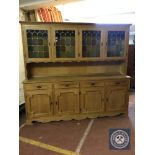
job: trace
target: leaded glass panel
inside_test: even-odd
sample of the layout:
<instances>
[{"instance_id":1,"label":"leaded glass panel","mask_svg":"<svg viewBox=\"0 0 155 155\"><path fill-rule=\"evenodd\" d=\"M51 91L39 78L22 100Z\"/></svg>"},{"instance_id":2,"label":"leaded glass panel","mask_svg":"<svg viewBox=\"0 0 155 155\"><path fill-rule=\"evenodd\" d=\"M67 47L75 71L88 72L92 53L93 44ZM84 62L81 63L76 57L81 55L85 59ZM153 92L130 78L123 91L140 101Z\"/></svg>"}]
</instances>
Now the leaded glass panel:
<instances>
[{"instance_id":1,"label":"leaded glass panel","mask_svg":"<svg viewBox=\"0 0 155 155\"><path fill-rule=\"evenodd\" d=\"M48 30L32 30L30 29L26 31L27 38L28 52L28 57L31 58L48 58L49 56L48 41Z\"/></svg>"},{"instance_id":2,"label":"leaded glass panel","mask_svg":"<svg viewBox=\"0 0 155 155\"><path fill-rule=\"evenodd\" d=\"M109 31L108 34L108 39L107 52L107 56L110 57L120 57L124 55L125 49L125 31Z\"/></svg>"},{"instance_id":3,"label":"leaded glass panel","mask_svg":"<svg viewBox=\"0 0 155 155\"><path fill-rule=\"evenodd\" d=\"M101 35L101 31L95 31L89 30L91 31L85 30L87 31L82 31L82 57L100 57L100 49Z\"/></svg>"},{"instance_id":4,"label":"leaded glass panel","mask_svg":"<svg viewBox=\"0 0 155 155\"><path fill-rule=\"evenodd\" d=\"M75 31L73 30L57 30L55 31L56 43L56 57L59 58L74 58L75 56Z\"/></svg>"}]
</instances>

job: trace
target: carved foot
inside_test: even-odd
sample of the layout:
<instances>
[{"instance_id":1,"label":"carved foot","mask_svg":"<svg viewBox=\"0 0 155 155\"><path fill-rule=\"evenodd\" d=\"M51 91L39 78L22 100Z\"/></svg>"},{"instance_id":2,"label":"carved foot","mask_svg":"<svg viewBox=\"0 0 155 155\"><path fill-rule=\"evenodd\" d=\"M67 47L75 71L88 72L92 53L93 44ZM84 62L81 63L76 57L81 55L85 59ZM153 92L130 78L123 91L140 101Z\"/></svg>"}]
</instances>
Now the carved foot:
<instances>
[{"instance_id":1,"label":"carved foot","mask_svg":"<svg viewBox=\"0 0 155 155\"><path fill-rule=\"evenodd\" d=\"M33 125L32 121L30 120L26 120L26 123L24 124L29 125Z\"/></svg>"}]
</instances>

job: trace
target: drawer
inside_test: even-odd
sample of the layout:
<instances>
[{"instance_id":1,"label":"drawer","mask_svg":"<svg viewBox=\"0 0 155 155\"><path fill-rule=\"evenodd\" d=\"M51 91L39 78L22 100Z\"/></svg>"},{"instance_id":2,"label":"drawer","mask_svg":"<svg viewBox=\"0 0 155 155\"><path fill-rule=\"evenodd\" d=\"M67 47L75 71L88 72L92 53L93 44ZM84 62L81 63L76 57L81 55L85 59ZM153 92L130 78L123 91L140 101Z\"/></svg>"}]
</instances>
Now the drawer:
<instances>
[{"instance_id":1,"label":"drawer","mask_svg":"<svg viewBox=\"0 0 155 155\"><path fill-rule=\"evenodd\" d=\"M128 81L126 80L115 80L111 81L107 81L106 84L107 85L112 85L116 86L127 85L128 83Z\"/></svg>"},{"instance_id":2,"label":"drawer","mask_svg":"<svg viewBox=\"0 0 155 155\"><path fill-rule=\"evenodd\" d=\"M25 84L24 87L26 90L38 90L47 89L51 88L51 84L50 83L46 84L48 83L44 84L46 83L38 83L36 84Z\"/></svg>"},{"instance_id":3,"label":"drawer","mask_svg":"<svg viewBox=\"0 0 155 155\"><path fill-rule=\"evenodd\" d=\"M95 86L93 87L98 86L96 87L100 86L104 86L104 82L102 81L89 81L87 82L80 82L80 86L83 87L90 87Z\"/></svg>"},{"instance_id":4,"label":"drawer","mask_svg":"<svg viewBox=\"0 0 155 155\"><path fill-rule=\"evenodd\" d=\"M57 83L53 86L56 88L75 88L79 87L79 83L77 82L59 82L61 83Z\"/></svg>"}]
</instances>

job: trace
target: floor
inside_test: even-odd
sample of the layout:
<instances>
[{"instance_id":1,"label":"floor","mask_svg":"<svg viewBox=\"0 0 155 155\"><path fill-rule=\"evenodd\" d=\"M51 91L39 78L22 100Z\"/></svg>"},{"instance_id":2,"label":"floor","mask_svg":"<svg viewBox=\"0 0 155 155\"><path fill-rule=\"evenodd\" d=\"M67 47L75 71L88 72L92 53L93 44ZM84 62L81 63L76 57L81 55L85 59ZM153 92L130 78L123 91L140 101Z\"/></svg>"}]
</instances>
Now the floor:
<instances>
[{"instance_id":1,"label":"floor","mask_svg":"<svg viewBox=\"0 0 155 155\"><path fill-rule=\"evenodd\" d=\"M46 124L38 123L34 123L34 125L30 126L23 125L25 121L25 113L20 118L20 131L19 136L29 139L27 143L20 139L19 146L19 151L20 155L63 155L61 154L70 155L127 155L135 155L135 143L134 139L135 135L135 97L134 92L130 92L129 103L129 116L123 116L123 115L112 117L107 117L92 119L87 119L79 121L71 120L73 121L65 121L45 123ZM129 128L131 133L130 134L130 150L113 150L109 149L109 128Z\"/></svg>"}]
</instances>

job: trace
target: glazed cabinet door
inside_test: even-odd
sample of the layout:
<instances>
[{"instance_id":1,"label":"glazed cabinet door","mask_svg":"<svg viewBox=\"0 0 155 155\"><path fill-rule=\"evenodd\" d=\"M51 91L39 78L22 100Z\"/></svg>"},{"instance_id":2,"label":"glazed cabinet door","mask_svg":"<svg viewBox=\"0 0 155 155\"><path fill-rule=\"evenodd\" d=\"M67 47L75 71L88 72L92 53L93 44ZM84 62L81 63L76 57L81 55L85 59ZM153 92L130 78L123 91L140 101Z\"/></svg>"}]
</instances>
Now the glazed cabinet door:
<instances>
[{"instance_id":1,"label":"glazed cabinet door","mask_svg":"<svg viewBox=\"0 0 155 155\"><path fill-rule=\"evenodd\" d=\"M79 112L79 89L75 88L69 88L67 89L55 89L55 113L58 115L63 115L78 114Z\"/></svg>"},{"instance_id":2,"label":"glazed cabinet door","mask_svg":"<svg viewBox=\"0 0 155 155\"><path fill-rule=\"evenodd\" d=\"M128 107L128 88L125 86L108 86L107 90L106 93L107 91L106 98L106 111L108 112L113 111L117 111L126 110Z\"/></svg>"},{"instance_id":3,"label":"glazed cabinet door","mask_svg":"<svg viewBox=\"0 0 155 155\"><path fill-rule=\"evenodd\" d=\"M40 26L28 25L24 25L22 28L24 36L23 34L23 38L24 54L24 55L26 62L47 62L51 60L51 56L52 56L51 52L50 31L50 30L48 26L44 26L38 25Z\"/></svg>"},{"instance_id":4,"label":"glazed cabinet door","mask_svg":"<svg viewBox=\"0 0 155 155\"><path fill-rule=\"evenodd\" d=\"M103 49L104 44L103 39L103 30L102 30L98 28L84 27L79 29L79 37L80 35L79 42L80 42L79 47L79 52L78 56L83 60L95 60L102 59L103 57L103 55L104 51L103 53L104 47Z\"/></svg>"},{"instance_id":5,"label":"glazed cabinet door","mask_svg":"<svg viewBox=\"0 0 155 155\"><path fill-rule=\"evenodd\" d=\"M81 90L80 101L81 105L81 109L82 113L88 113L99 112L103 112L105 108L104 103L105 103L104 92L104 88L102 87L98 87L94 88L82 88Z\"/></svg>"},{"instance_id":6,"label":"glazed cabinet door","mask_svg":"<svg viewBox=\"0 0 155 155\"><path fill-rule=\"evenodd\" d=\"M52 39L53 45L54 57L55 61L69 61L77 59L78 55L78 32L76 28L71 26L55 26L55 28L52 28L52 34L53 38Z\"/></svg>"},{"instance_id":7,"label":"glazed cabinet door","mask_svg":"<svg viewBox=\"0 0 155 155\"><path fill-rule=\"evenodd\" d=\"M52 96L51 92L48 90L30 90L32 91L28 90L30 91L26 91L26 103L28 114L31 118L44 117L50 117L52 114L53 113Z\"/></svg>"},{"instance_id":8,"label":"glazed cabinet door","mask_svg":"<svg viewBox=\"0 0 155 155\"><path fill-rule=\"evenodd\" d=\"M122 29L118 30L108 30L106 34L106 50L105 55L106 59L121 59L126 57L127 52L128 48L127 49L128 45L128 31L124 30L120 30Z\"/></svg>"}]
</instances>

